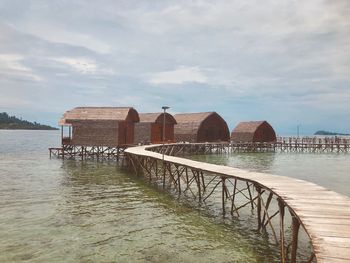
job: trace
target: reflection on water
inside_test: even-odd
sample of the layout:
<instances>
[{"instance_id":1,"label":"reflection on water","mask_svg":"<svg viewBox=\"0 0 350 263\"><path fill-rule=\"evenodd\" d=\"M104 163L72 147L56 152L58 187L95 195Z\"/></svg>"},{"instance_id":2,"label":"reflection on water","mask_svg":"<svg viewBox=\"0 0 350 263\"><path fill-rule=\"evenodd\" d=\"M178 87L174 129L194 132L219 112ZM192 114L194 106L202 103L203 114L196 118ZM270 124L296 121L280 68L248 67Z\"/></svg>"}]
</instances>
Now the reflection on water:
<instances>
[{"instance_id":1,"label":"reflection on water","mask_svg":"<svg viewBox=\"0 0 350 263\"><path fill-rule=\"evenodd\" d=\"M191 159L230 166L247 170L274 174L292 177L305 180L310 181L342 194L350 196L350 188L348 187L350 184L350 154L338 153L314 153L316 154L308 153L232 153L234 154L211 155L202 156L204 155L192 156Z\"/></svg>"},{"instance_id":2,"label":"reflection on water","mask_svg":"<svg viewBox=\"0 0 350 263\"><path fill-rule=\"evenodd\" d=\"M55 131L36 132L28 131L0 131L0 227L0 262L19 262L23 261L38 262L278 262L278 251L254 231L256 224L255 218L245 221L234 221L214 216L206 209L189 200L179 199L156 188L143 180L123 171L113 162L76 161L48 159L47 147L55 146L59 133Z\"/></svg>"},{"instance_id":3,"label":"reflection on water","mask_svg":"<svg viewBox=\"0 0 350 263\"><path fill-rule=\"evenodd\" d=\"M190 157L191 159L205 162L218 164L230 166L233 166L237 168L248 169L254 171L266 172L271 171L275 164L276 153L236 153L231 155L223 154L199 155L195 155Z\"/></svg>"}]
</instances>

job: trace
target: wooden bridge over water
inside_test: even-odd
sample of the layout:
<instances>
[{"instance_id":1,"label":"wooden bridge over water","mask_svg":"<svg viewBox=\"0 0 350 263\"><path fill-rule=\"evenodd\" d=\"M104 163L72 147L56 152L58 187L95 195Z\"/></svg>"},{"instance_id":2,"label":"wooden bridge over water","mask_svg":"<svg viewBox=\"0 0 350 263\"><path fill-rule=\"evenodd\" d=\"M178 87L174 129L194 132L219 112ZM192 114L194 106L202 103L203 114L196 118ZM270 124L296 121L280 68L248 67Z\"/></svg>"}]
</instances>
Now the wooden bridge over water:
<instances>
[{"instance_id":1,"label":"wooden bridge over water","mask_svg":"<svg viewBox=\"0 0 350 263\"><path fill-rule=\"evenodd\" d=\"M332 153L346 153L350 152L350 141L348 140L341 141L329 140L300 139L294 138L281 138L276 142L261 143L257 142L248 142L236 143L232 142L212 143L191 143L189 148L187 143L172 144L172 146L166 148L168 152L176 150L175 148L183 148L189 149L190 153L203 153L203 154L216 152L219 153L247 152L287 152ZM55 156L62 158L74 158L78 157L82 159L97 158L95 159L103 158L119 160L121 156L123 156L125 149L133 145L123 145L114 147L98 146L83 146L66 144L62 144L62 147L49 148L50 157Z\"/></svg>"},{"instance_id":2,"label":"wooden bridge over water","mask_svg":"<svg viewBox=\"0 0 350 263\"><path fill-rule=\"evenodd\" d=\"M326 189L310 182L287 177L246 171L231 167L199 162L174 156L187 154L232 151L238 147L225 144L170 144L166 145L143 146L127 148L124 152L125 156L124 160L126 165L138 175L142 175L161 186L180 193L188 194L202 203L211 202L220 202L223 216L241 217L247 209L257 217L257 231L265 234L279 246L281 262L324 262L331 263L350 262L350 198ZM309 238L311 246L309 253L305 258L305 253L301 253L300 236L304 233ZM245 145L242 149L249 151L249 147Z\"/></svg>"}]
</instances>

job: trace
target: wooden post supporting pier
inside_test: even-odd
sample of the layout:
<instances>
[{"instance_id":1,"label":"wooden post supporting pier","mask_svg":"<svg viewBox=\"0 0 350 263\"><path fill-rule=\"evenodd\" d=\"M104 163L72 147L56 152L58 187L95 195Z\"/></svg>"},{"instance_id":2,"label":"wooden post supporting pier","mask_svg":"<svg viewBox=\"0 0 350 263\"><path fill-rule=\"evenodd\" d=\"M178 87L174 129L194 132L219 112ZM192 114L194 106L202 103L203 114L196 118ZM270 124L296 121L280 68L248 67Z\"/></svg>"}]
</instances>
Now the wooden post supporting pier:
<instances>
[{"instance_id":1,"label":"wooden post supporting pier","mask_svg":"<svg viewBox=\"0 0 350 263\"><path fill-rule=\"evenodd\" d=\"M256 173L250 173L236 168L203 163L182 158L164 155L163 182L169 177L169 187L180 193L191 194L202 203L221 202L222 215L226 215L226 204L230 200L230 213L234 221L236 217L245 217L243 210L248 208L251 213L256 216L259 233L269 236L278 244L280 252L280 261L284 263L309 262L316 262L318 256L326 263L328 258L336 262L350 262L350 250L344 246L345 242L350 242L350 212L345 208L350 207L350 199L311 183L287 177ZM157 178L157 171L153 172L149 167L156 161L162 160L162 155L157 152L161 149L156 146L142 146L126 149L127 157L136 156L143 160L144 165L139 167L141 174ZM224 152L223 144L210 146L194 144L163 145L162 151L174 155L189 154L205 152L212 153ZM302 255L298 252L301 244L305 247L304 241L299 241L299 234L301 228L309 236L311 245L310 254ZM303 144L299 142L291 145L290 150L301 149ZM335 200L339 205L330 207L328 202L324 200ZM249 148L261 149L265 148L256 145ZM235 146L229 145L230 151L235 151ZM184 191L180 185L181 181L185 182ZM315 200L315 208L308 200ZM317 246L317 250L313 251L312 246ZM277 144L273 147L286 147ZM240 150L245 147L239 144ZM286 239L292 240L287 244ZM257 195L253 194L255 188ZM303 224L303 219L308 224ZM320 222L324 227L320 228ZM313 232L310 236L308 231Z\"/></svg>"},{"instance_id":2,"label":"wooden post supporting pier","mask_svg":"<svg viewBox=\"0 0 350 263\"><path fill-rule=\"evenodd\" d=\"M299 233L300 223L298 219L294 214L295 213L291 212L292 216L292 244L291 259L291 263L296 263L297 261L297 255L298 241L298 237Z\"/></svg>"}]
</instances>

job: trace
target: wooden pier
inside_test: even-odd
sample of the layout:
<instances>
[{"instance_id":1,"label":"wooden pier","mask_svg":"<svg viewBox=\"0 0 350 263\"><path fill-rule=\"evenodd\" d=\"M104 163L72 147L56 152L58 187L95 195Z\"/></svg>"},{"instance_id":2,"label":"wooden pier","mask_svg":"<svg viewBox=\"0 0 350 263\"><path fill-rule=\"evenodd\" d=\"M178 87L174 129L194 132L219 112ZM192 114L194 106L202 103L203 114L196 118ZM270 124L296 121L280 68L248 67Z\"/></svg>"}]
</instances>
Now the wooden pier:
<instances>
[{"instance_id":1,"label":"wooden pier","mask_svg":"<svg viewBox=\"0 0 350 263\"><path fill-rule=\"evenodd\" d=\"M169 145L163 150L167 153L174 153L178 152L181 154L185 153L196 154L221 153L253 152L283 152L310 153L350 153L350 143L319 143L285 142L277 142L266 142L262 143L258 142L249 142L235 143L231 142L203 143L178 143Z\"/></svg>"},{"instance_id":2,"label":"wooden pier","mask_svg":"<svg viewBox=\"0 0 350 263\"><path fill-rule=\"evenodd\" d=\"M118 146L114 147L92 146L86 146L66 145L62 145L62 147L56 148L49 148L49 152L50 158L54 156L59 158L66 159L79 159L83 160L90 159L110 159L118 161L124 156L124 150L130 145Z\"/></svg>"},{"instance_id":3,"label":"wooden pier","mask_svg":"<svg viewBox=\"0 0 350 263\"><path fill-rule=\"evenodd\" d=\"M346 153L350 152L350 144L346 143L323 143L325 142L308 143L295 141L293 142L282 142L260 143L257 142L253 143L229 143L226 145L228 152L289 152L312 153Z\"/></svg>"},{"instance_id":4,"label":"wooden pier","mask_svg":"<svg viewBox=\"0 0 350 263\"><path fill-rule=\"evenodd\" d=\"M344 152L350 152L350 137L339 137L335 136L333 137L277 137L276 147L282 151L305 152L335 152L339 153Z\"/></svg>"},{"instance_id":5,"label":"wooden pier","mask_svg":"<svg viewBox=\"0 0 350 263\"><path fill-rule=\"evenodd\" d=\"M303 137L299 138L293 137L278 137L276 142L227 142L205 143L180 143L172 144L164 149L167 154L179 152L181 154L185 154L187 150L191 154L225 153L246 152L287 152L310 153L350 153L350 139L346 138L328 137L322 138L310 137ZM124 151L127 147L136 146L131 144L111 147L101 146L81 146L71 144L71 139L69 138L62 137L62 146L57 148L58 147L49 148L50 157L55 156L62 158L91 159L93 158L97 159L101 158L114 159L118 160L123 157Z\"/></svg>"},{"instance_id":6,"label":"wooden pier","mask_svg":"<svg viewBox=\"0 0 350 263\"><path fill-rule=\"evenodd\" d=\"M126 158L124 163L138 175L144 176L150 181L179 193L188 195L196 199L203 204L207 202L220 202L223 216L241 217L247 210L257 217L257 231L268 236L279 248L281 262L324 262L331 263L350 262L350 198L334 192L312 183L302 180L281 176L246 171L235 168L200 162L174 156L186 154L221 152L237 149L237 145L225 144L171 144L167 145L140 146L127 148L124 152ZM300 239L301 232L310 240L311 248L307 256L301 254Z\"/></svg>"}]
</instances>

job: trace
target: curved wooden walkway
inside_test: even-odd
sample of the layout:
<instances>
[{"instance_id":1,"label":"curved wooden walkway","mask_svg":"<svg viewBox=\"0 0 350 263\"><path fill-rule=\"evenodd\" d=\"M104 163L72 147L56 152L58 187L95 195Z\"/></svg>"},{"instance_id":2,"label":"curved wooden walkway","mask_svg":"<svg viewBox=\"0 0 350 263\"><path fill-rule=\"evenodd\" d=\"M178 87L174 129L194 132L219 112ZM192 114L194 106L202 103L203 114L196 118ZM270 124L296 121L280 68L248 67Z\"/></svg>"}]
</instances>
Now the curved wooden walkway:
<instances>
[{"instance_id":1,"label":"curved wooden walkway","mask_svg":"<svg viewBox=\"0 0 350 263\"><path fill-rule=\"evenodd\" d=\"M125 150L126 156L132 158L140 158L137 160L156 160L167 163L196 170L209 174L218 176L224 179L231 178L238 180L242 180L253 185L258 189L266 189L278 197L297 219L304 228L311 241L313 249L313 253L308 262L314 261L331 263L350 262L350 198L327 189L307 181L281 176L246 171L236 168L206 163L191 160L183 158L165 155L148 150L156 146L140 146L129 148ZM266 208L262 208L260 200L257 206L261 210L258 215L260 224L260 213L267 212ZM295 262L295 255L293 256L291 262ZM225 180L223 180L223 188L225 185ZM285 263L285 258L280 260ZM282 222L282 231L283 229L283 220ZM282 254L285 253L282 248ZM266 206L266 202L262 204ZM141 164L146 169L148 168Z\"/></svg>"}]
</instances>

